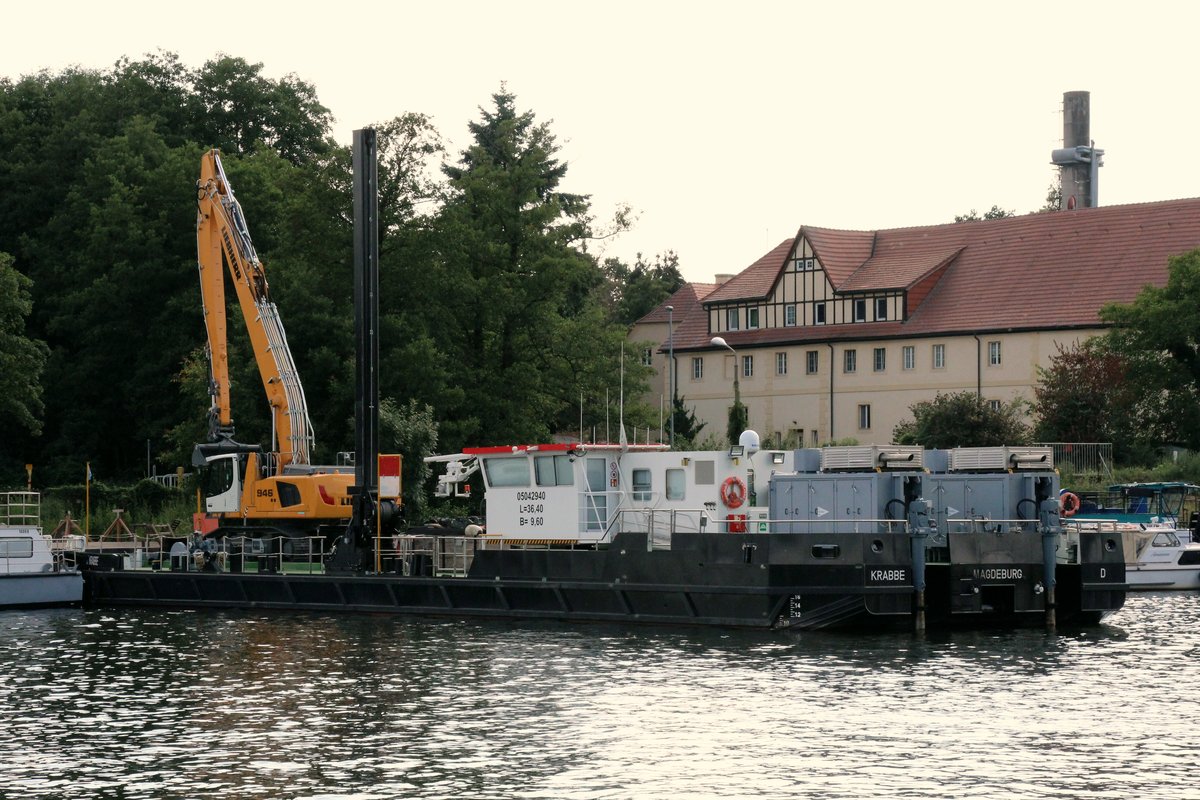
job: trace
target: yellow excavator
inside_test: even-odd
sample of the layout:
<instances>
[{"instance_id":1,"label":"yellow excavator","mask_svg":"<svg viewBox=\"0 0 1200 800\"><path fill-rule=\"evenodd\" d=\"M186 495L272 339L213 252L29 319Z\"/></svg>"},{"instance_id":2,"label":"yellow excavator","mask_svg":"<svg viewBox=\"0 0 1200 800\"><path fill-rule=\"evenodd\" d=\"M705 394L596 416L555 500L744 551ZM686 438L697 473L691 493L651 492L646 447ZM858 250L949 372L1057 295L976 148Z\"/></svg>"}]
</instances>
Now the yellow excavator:
<instances>
[{"instance_id":1,"label":"yellow excavator","mask_svg":"<svg viewBox=\"0 0 1200 800\"><path fill-rule=\"evenodd\" d=\"M355 477L353 467L312 466L314 436L303 390L276 305L271 299L265 272L255 250L239 203L235 198L216 148L203 155L197 190L197 251L210 372L209 442L195 446L193 464L200 476L200 497L193 528L208 536L235 534L244 536L305 538L317 535L322 525L346 527L352 512L350 489ZM230 400L225 283L226 271L232 279L272 415L272 450L235 442Z\"/></svg>"}]
</instances>

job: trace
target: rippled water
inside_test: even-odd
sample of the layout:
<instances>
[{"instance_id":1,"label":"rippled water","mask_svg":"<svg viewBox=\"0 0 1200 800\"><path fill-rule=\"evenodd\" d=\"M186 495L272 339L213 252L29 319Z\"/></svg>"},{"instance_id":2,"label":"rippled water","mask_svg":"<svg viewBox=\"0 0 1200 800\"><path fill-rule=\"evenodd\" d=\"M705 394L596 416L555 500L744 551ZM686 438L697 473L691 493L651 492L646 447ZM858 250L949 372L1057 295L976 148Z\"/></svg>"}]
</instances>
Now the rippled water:
<instances>
[{"instance_id":1,"label":"rippled water","mask_svg":"<svg viewBox=\"0 0 1200 800\"><path fill-rule=\"evenodd\" d=\"M0 613L0 797L145 798L768 798L983 797L1200 798L1197 770L1200 708L1192 698L1200 667L1200 593L1131 595L1126 607L1102 627L1050 635L1040 631L862 636L415 619L391 617L105 609Z\"/></svg>"}]
</instances>

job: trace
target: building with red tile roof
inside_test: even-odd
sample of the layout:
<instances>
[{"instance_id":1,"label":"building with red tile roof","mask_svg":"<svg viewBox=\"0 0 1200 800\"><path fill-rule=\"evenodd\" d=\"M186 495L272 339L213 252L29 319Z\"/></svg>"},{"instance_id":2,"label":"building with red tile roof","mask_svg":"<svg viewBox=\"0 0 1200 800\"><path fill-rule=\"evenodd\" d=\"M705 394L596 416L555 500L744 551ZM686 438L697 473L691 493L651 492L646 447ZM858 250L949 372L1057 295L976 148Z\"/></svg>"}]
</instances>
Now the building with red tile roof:
<instances>
[{"instance_id":1,"label":"building with red tile roof","mask_svg":"<svg viewBox=\"0 0 1200 800\"><path fill-rule=\"evenodd\" d=\"M735 373L753 426L766 440L807 445L851 437L865 443L889 443L895 424L910 418L910 405L942 393L971 390L991 401L1032 400L1039 367L1046 367L1057 350L1104 331L1098 312L1106 303L1131 303L1144 285L1166 285L1169 258L1200 247L1200 199L1186 199L890 230L848 231L806 226L720 285L689 284L633 326L630 338L654 343L652 362L662 378L661 392L669 405L667 353L674 352L677 391L712 431L723 431ZM734 352L710 343L719 335Z\"/></svg>"}]
</instances>

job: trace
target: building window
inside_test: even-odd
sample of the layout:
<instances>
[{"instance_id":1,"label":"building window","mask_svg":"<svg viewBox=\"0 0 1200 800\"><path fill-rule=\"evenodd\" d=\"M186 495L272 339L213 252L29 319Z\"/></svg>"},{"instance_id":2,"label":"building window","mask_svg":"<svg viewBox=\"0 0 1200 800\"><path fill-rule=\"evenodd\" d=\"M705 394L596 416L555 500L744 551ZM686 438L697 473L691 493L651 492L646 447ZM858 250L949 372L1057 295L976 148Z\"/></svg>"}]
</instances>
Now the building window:
<instances>
[{"instance_id":1,"label":"building window","mask_svg":"<svg viewBox=\"0 0 1200 800\"><path fill-rule=\"evenodd\" d=\"M945 367L945 348L944 344L936 344L932 346L933 369L941 369Z\"/></svg>"},{"instance_id":2,"label":"building window","mask_svg":"<svg viewBox=\"0 0 1200 800\"><path fill-rule=\"evenodd\" d=\"M796 326L796 304L789 304L785 306L785 318L784 322L785 326Z\"/></svg>"},{"instance_id":3,"label":"building window","mask_svg":"<svg viewBox=\"0 0 1200 800\"><path fill-rule=\"evenodd\" d=\"M787 374L787 352L776 352L776 374L782 376Z\"/></svg>"},{"instance_id":4,"label":"building window","mask_svg":"<svg viewBox=\"0 0 1200 800\"><path fill-rule=\"evenodd\" d=\"M819 445L819 438L818 431L814 429L810 431L810 438L811 446L815 448Z\"/></svg>"},{"instance_id":5,"label":"building window","mask_svg":"<svg viewBox=\"0 0 1200 800\"><path fill-rule=\"evenodd\" d=\"M857 299L853 301L853 322L866 322L866 299Z\"/></svg>"},{"instance_id":6,"label":"building window","mask_svg":"<svg viewBox=\"0 0 1200 800\"><path fill-rule=\"evenodd\" d=\"M727 311L727 330L734 331L739 330L739 309L735 308L729 308Z\"/></svg>"},{"instance_id":7,"label":"building window","mask_svg":"<svg viewBox=\"0 0 1200 800\"><path fill-rule=\"evenodd\" d=\"M1001 412L1001 401L993 399L988 401L988 406L991 411L996 412Z\"/></svg>"},{"instance_id":8,"label":"building window","mask_svg":"<svg viewBox=\"0 0 1200 800\"><path fill-rule=\"evenodd\" d=\"M813 350L806 351L806 374L817 374L819 367L819 351Z\"/></svg>"},{"instance_id":9,"label":"building window","mask_svg":"<svg viewBox=\"0 0 1200 800\"><path fill-rule=\"evenodd\" d=\"M692 357L692 376L693 380L699 380L703 379L703 357Z\"/></svg>"},{"instance_id":10,"label":"building window","mask_svg":"<svg viewBox=\"0 0 1200 800\"><path fill-rule=\"evenodd\" d=\"M875 301L875 319L879 321L888 320L888 303L887 298L877 298Z\"/></svg>"},{"instance_id":11,"label":"building window","mask_svg":"<svg viewBox=\"0 0 1200 800\"><path fill-rule=\"evenodd\" d=\"M873 368L875 372L882 372L886 370L886 348L874 348L873 355Z\"/></svg>"},{"instance_id":12,"label":"building window","mask_svg":"<svg viewBox=\"0 0 1200 800\"><path fill-rule=\"evenodd\" d=\"M642 365L649 366L652 364L652 348L643 348L641 352L641 361Z\"/></svg>"},{"instance_id":13,"label":"building window","mask_svg":"<svg viewBox=\"0 0 1200 800\"><path fill-rule=\"evenodd\" d=\"M747 355L742 357L742 377L747 378L753 378L753 356Z\"/></svg>"},{"instance_id":14,"label":"building window","mask_svg":"<svg viewBox=\"0 0 1200 800\"><path fill-rule=\"evenodd\" d=\"M915 346L903 346L902 351L903 370L913 370L915 367Z\"/></svg>"},{"instance_id":15,"label":"building window","mask_svg":"<svg viewBox=\"0 0 1200 800\"><path fill-rule=\"evenodd\" d=\"M685 495L686 480L684 469L666 469L666 500L685 500Z\"/></svg>"},{"instance_id":16,"label":"building window","mask_svg":"<svg viewBox=\"0 0 1200 800\"><path fill-rule=\"evenodd\" d=\"M815 259L811 258L796 258L795 265L796 271L810 271L815 269Z\"/></svg>"},{"instance_id":17,"label":"building window","mask_svg":"<svg viewBox=\"0 0 1200 800\"><path fill-rule=\"evenodd\" d=\"M854 373L856 370L856 349L848 349L844 351L844 373Z\"/></svg>"},{"instance_id":18,"label":"building window","mask_svg":"<svg viewBox=\"0 0 1200 800\"><path fill-rule=\"evenodd\" d=\"M860 430L869 430L871 427L871 406L868 404L860 404L858 407L858 426Z\"/></svg>"},{"instance_id":19,"label":"building window","mask_svg":"<svg viewBox=\"0 0 1200 800\"><path fill-rule=\"evenodd\" d=\"M1001 363L1001 341L988 341L989 365L992 366L999 366Z\"/></svg>"},{"instance_id":20,"label":"building window","mask_svg":"<svg viewBox=\"0 0 1200 800\"><path fill-rule=\"evenodd\" d=\"M747 329L757 329L759 326L759 308L750 308L747 312Z\"/></svg>"},{"instance_id":21,"label":"building window","mask_svg":"<svg viewBox=\"0 0 1200 800\"><path fill-rule=\"evenodd\" d=\"M814 304L814 324L821 325L826 324L826 307L824 302L818 302Z\"/></svg>"},{"instance_id":22,"label":"building window","mask_svg":"<svg viewBox=\"0 0 1200 800\"><path fill-rule=\"evenodd\" d=\"M651 499L651 470L647 469L632 469L632 499L642 501L647 501Z\"/></svg>"}]
</instances>

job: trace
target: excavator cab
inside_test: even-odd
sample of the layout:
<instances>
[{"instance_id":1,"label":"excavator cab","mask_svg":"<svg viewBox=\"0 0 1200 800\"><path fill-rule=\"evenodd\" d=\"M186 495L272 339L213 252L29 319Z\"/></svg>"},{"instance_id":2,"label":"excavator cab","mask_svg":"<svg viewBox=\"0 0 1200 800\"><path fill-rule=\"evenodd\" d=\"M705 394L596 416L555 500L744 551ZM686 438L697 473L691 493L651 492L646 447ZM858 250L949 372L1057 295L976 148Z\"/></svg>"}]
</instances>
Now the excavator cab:
<instances>
[{"instance_id":1,"label":"excavator cab","mask_svg":"<svg viewBox=\"0 0 1200 800\"><path fill-rule=\"evenodd\" d=\"M219 442L197 445L193 453L193 465L199 473L201 492L204 499L204 511L210 513L237 512L241 503L243 488L243 477L250 454L261 455L261 447L257 445L244 445L225 438Z\"/></svg>"}]
</instances>

